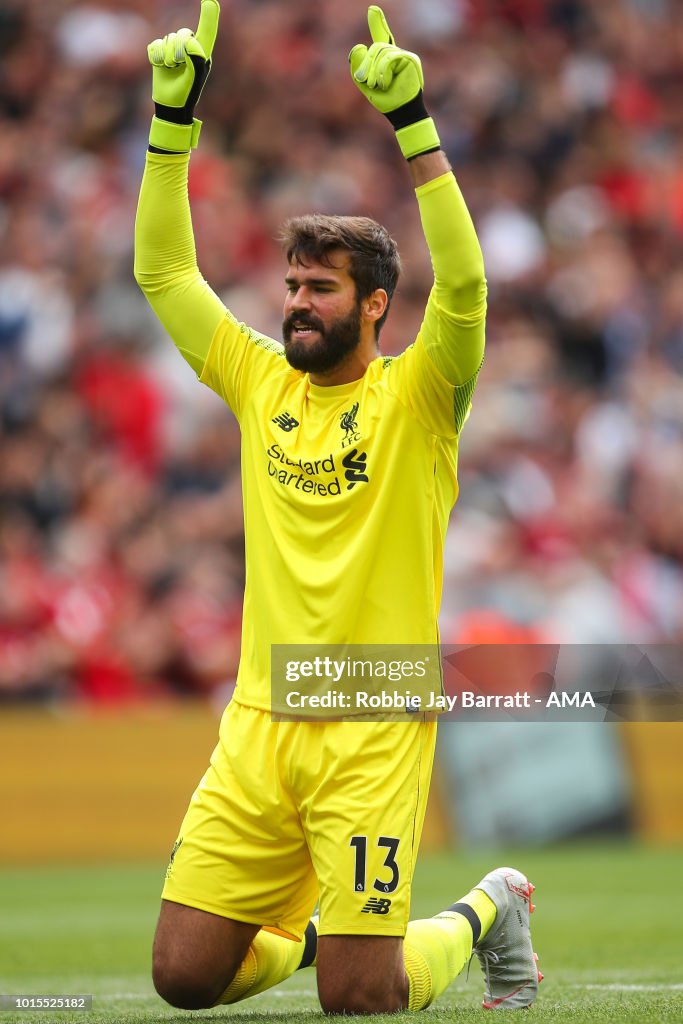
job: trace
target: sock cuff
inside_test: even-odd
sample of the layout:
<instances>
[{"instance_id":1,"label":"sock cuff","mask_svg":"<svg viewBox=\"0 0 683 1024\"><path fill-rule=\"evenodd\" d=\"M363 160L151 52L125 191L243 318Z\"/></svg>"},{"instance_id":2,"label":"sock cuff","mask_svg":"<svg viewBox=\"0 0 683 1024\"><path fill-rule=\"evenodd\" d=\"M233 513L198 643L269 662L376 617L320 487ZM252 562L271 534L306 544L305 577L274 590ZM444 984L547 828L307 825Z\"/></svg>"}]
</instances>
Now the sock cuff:
<instances>
[{"instance_id":1,"label":"sock cuff","mask_svg":"<svg viewBox=\"0 0 683 1024\"><path fill-rule=\"evenodd\" d=\"M240 965L232 981L220 999L218 1004L227 1004L239 1001L253 986L256 978L257 970L257 960L256 955L252 947L250 946L244 959Z\"/></svg>"},{"instance_id":2,"label":"sock cuff","mask_svg":"<svg viewBox=\"0 0 683 1024\"><path fill-rule=\"evenodd\" d=\"M312 919L306 927L304 935L304 947L300 963L297 969L300 970L312 965L316 961L317 947L317 929Z\"/></svg>"},{"instance_id":3,"label":"sock cuff","mask_svg":"<svg viewBox=\"0 0 683 1024\"><path fill-rule=\"evenodd\" d=\"M462 902L457 902L448 908L448 910L437 916L442 916L454 914L459 914L465 917L472 929L473 935L473 947L478 942L481 935L482 927L480 919L474 909L466 903Z\"/></svg>"},{"instance_id":4,"label":"sock cuff","mask_svg":"<svg viewBox=\"0 0 683 1024\"><path fill-rule=\"evenodd\" d=\"M409 999L408 1010L417 1011L427 1007L431 1001L433 988L432 981L432 976L426 960L421 954L404 943L404 964L409 983Z\"/></svg>"}]
</instances>

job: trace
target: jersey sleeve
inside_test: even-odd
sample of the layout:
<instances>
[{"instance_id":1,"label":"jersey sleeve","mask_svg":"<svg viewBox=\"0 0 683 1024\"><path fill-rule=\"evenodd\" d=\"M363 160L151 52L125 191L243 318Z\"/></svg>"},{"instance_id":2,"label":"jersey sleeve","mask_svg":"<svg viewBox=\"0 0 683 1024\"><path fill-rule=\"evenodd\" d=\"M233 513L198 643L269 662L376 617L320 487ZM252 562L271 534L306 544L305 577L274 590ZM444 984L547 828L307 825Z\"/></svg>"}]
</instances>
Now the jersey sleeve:
<instances>
[{"instance_id":1,"label":"jersey sleeve","mask_svg":"<svg viewBox=\"0 0 683 1024\"><path fill-rule=\"evenodd\" d=\"M138 204L135 228L135 277L152 308L183 356L196 372L200 374L216 328L227 312L226 307L202 277L197 264L188 193L189 154L155 154L148 151Z\"/></svg>"},{"instance_id":2,"label":"jersey sleeve","mask_svg":"<svg viewBox=\"0 0 683 1024\"><path fill-rule=\"evenodd\" d=\"M420 333L426 351L444 377L453 385L462 386L475 378L482 364L484 352L487 287L482 253L471 217L453 174L448 172L415 189L422 223L431 258L434 275L434 284L429 297Z\"/></svg>"},{"instance_id":3,"label":"jersey sleeve","mask_svg":"<svg viewBox=\"0 0 683 1024\"><path fill-rule=\"evenodd\" d=\"M287 372L283 345L237 321L230 312L226 312L215 331L199 379L208 386L225 401L239 421L248 398L264 380L271 379L276 372Z\"/></svg>"},{"instance_id":4,"label":"jersey sleeve","mask_svg":"<svg viewBox=\"0 0 683 1024\"><path fill-rule=\"evenodd\" d=\"M388 367L388 387L428 431L443 437L453 437L459 433L468 415L484 353L486 302L486 284L482 254L472 221L453 174L448 173L430 181L416 190L425 237L429 248L434 274L434 282L417 339L402 355L392 360Z\"/></svg>"},{"instance_id":5,"label":"jersey sleeve","mask_svg":"<svg viewBox=\"0 0 683 1024\"><path fill-rule=\"evenodd\" d=\"M180 352L202 381L222 397L239 419L249 389L256 386L274 366L283 364L281 345L238 322L203 278L197 264L188 193L189 154L163 155L148 152L137 211L135 237L135 277L153 309Z\"/></svg>"},{"instance_id":6,"label":"jersey sleeve","mask_svg":"<svg viewBox=\"0 0 683 1024\"><path fill-rule=\"evenodd\" d=\"M387 387L419 423L430 433L446 438L453 438L459 434L470 412L472 396L475 388L478 374L474 373L470 379L455 385L446 379L426 351L422 330L415 342L399 356L387 361Z\"/></svg>"}]
</instances>

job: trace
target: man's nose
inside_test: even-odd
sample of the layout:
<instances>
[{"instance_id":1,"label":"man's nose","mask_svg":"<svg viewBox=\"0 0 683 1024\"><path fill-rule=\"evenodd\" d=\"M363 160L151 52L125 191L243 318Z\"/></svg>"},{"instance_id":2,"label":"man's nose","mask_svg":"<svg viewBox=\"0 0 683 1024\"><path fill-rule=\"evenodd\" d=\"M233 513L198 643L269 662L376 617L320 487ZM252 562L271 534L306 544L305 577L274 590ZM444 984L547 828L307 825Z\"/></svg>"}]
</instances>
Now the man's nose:
<instances>
[{"instance_id":1,"label":"man's nose","mask_svg":"<svg viewBox=\"0 0 683 1024\"><path fill-rule=\"evenodd\" d=\"M290 302L292 309L297 310L305 309L310 307L310 292L305 287L301 286L294 292L290 296Z\"/></svg>"}]
</instances>

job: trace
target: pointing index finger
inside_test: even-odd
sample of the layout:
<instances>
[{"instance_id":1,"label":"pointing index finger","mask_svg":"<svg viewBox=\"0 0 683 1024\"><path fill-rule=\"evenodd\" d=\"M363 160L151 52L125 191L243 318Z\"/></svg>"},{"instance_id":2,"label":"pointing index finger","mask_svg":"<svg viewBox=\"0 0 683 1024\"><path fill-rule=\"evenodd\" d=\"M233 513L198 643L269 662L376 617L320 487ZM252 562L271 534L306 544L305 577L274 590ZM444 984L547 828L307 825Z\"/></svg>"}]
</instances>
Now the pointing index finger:
<instances>
[{"instance_id":1,"label":"pointing index finger","mask_svg":"<svg viewBox=\"0 0 683 1024\"><path fill-rule=\"evenodd\" d=\"M372 40L374 42L394 44L394 38L389 27L385 16L381 8L375 5L371 5L368 9L368 24Z\"/></svg>"},{"instance_id":2,"label":"pointing index finger","mask_svg":"<svg viewBox=\"0 0 683 1024\"><path fill-rule=\"evenodd\" d=\"M211 55L215 44L217 35L220 9L218 0L201 0L201 11L199 21L195 35L197 41L201 47L207 60Z\"/></svg>"}]
</instances>

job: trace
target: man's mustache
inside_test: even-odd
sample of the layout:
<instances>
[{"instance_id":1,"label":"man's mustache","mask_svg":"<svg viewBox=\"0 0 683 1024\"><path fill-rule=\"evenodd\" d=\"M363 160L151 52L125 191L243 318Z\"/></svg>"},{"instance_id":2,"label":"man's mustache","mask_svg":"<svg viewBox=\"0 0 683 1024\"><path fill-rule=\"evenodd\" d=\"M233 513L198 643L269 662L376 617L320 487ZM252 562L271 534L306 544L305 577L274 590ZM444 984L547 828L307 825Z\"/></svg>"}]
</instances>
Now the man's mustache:
<instances>
[{"instance_id":1,"label":"man's mustache","mask_svg":"<svg viewBox=\"0 0 683 1024\"><path fill-rule=\"evenodd\" d=\"M318 331L321 335L324 334L324 327L321 321L316 318L305 315L297 314L290 314L283 322L282 328L285 335L289 335L290 332L297 327L309 328Z\"/></svg>"}]
</instances>

